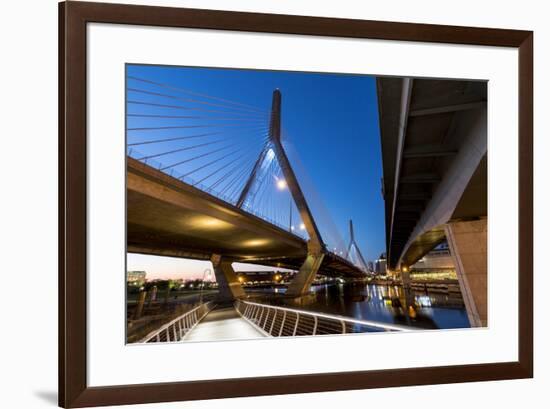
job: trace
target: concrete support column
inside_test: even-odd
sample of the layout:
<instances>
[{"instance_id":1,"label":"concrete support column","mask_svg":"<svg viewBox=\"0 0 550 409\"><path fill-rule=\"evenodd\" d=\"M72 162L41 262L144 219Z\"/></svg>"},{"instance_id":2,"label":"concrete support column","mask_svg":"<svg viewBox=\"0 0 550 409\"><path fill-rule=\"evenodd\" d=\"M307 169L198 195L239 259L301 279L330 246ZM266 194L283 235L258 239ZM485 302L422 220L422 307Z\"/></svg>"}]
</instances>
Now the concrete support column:
<instances>
[{"instance_id":1,"label":"concrete support column","mask_svg":"<svg viewBox=\"0 0 550 409\"><path fill-rule=\"evenodd\" d=\"M218 297L220 301L231 301L245 296L244 290L238 280L235 272L232 267L232 262L228 260L224 260L221 255L213 255L211 258L219 292Z\"/></svg>"},{"instance_id":2,"label":"concrete support column","mask_svg":"<svg viewBox=\"0 0 550 409\"><path fill-rule=\"evenodd\" d=\"M153 286L149 300L149 304L148 302L149 307L151 307L153 303L154 302L156 301L157 293L158 289L156 285L154 286Z\"/></svg>"},{"instance_id":3,"label":"concrete support column","mask_svg":"<svg viewBox=\"0 0 550 409\"><path fill-rule=\"evenodd\" d=\"M147 295L147 291L141 291L139 294L135 312L134 315L134 319L139 319L142 315L146 297Z\"/></svg>"},{"instance_id":4,"label":"concrete support column","mask_svg":"<svg viewBox=\"0 0 550 409\"><path fill-rule=\"evenodd\" d=\"M410 279L410 273L408 267L406 268L402 268L401 271L401 277L402 285L404 289L409 289L411 280Z\"/></svg>"},{"instance_id":5,"label":"concrete support column","mask_svg":"<svg viewBox=\"0 0 550 409\"><path fill-rule=\"evenodd\" d=\"M300 296L308 293L311 285L320 267L324 257L324 253L317 253L309 252L299 271L288 286L287 294L291 296Z\"/></svg>"},{"instance_id":6,"label":"concrete support column","mask_svg":"<svg viewBox=\"0 0 550 409\"><path fill-rule=\"evenodd\" d=\"M455 267L471 327L482 327L487 325L487 218L479 220L456 222L451 222L445 225L445 232Z\"/></svg>"}]
</instances>

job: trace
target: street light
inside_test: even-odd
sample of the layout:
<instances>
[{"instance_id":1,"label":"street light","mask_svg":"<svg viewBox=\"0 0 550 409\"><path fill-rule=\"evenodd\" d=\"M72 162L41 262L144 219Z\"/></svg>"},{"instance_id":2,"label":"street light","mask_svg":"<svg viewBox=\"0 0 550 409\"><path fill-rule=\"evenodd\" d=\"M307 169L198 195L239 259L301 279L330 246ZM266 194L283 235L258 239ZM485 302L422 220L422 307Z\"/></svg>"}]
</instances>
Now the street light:
<instances>
[{"instance_id":1,"label":"street light","mask_svg":"<svg viewBox=\"0 0 550 409\"><path fill-rule=\"evenodd\" d=\"M279 191L280 190L284 190L288 187L287 183L285 179L279 179L276 175L275 177L276 181L276 185ZM294 227L292 224L292 196L290 196L289 199L289 231L294 231Z\"/></svg>"},{"instance_id":2,"label":"street light","mask_svg":"<svg viewBox=\"0 0 550 409\"><path fill-rule=\"evenodd\" d=\"M203 291L205 278L206 276L210 277L211 275L211 270L209 269L205 269L203 272L202 280L200 290L200 296L199 303L202 304L203 295Z\"/></svg>"}]
</instances>

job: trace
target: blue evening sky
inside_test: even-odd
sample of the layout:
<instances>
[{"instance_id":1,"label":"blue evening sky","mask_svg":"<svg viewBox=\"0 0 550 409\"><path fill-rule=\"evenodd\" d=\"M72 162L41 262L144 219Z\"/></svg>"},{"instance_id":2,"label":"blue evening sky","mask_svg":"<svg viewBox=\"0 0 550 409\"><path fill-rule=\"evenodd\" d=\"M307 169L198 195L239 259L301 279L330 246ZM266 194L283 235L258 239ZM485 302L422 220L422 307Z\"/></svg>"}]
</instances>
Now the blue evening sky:
<instances>
[{"instance_id":1,"label":"blue evening sky","mask_svg":"<svg viewBox=\"0 0 550 409\"><path fill-rule=\"evenodd\" d=\"M283 136L289 157L319 225L326 223L328 214L347 243L349 239L348 220L353 220L357 241L366 260L374 260L385 250L384 213L381 192L382 168L375 77L360 75L328 74L247 70L135 65L127 65L127 75L133 76L239 102L266 110L270 109L273 89L279 88L282 94L282 120ZM153 269L145 256L129 257L128 269ZM128 105L128 113L153 114L163 113L160 108ZM132 87L177 95L169 90L156 89L128 79L128 87ZM128 118L128 127L150 126L152 122L137 118ZM128 99L152 101L151 97L128 92ZM166 137L175 134L170 130L160 130L154 136ZM174 101L163 99L163 104L170 104ZM189 114L181 111L174 114L183 115Z\"/></svg>"}]
</instances>

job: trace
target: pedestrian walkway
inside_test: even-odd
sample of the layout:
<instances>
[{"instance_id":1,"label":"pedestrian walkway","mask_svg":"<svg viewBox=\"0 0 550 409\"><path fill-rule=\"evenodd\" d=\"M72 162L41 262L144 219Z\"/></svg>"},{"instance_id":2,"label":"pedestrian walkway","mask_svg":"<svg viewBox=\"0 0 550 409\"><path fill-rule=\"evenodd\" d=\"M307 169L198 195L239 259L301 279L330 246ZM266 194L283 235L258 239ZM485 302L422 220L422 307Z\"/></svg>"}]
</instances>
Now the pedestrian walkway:
<instances>
[{"instance_id":1,"label":"pedestrian walkway","mask_svg":"<svg viewBox=\"0 0 550 409\"><path fill-rule=\"evenodd\" d=\"M257 329L240 316L233 306L225 308L216 309L207 314L205 318L199 322L199 324L187 334L184 341L206 341L219 340L242 339L247 339L265 337L266 335Z\"/></svg>"}]
</instances>

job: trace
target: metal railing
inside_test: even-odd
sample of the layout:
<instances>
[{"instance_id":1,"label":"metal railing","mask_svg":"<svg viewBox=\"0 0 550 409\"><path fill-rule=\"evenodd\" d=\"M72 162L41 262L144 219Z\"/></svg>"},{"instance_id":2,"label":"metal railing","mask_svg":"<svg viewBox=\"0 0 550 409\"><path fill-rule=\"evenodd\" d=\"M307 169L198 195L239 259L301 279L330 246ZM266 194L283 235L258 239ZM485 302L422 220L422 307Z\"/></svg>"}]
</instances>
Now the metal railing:
<instances>
[{"instance_id":1,"label":"metal railing","mask_svg":"<svg viewBox=\"0 0 550 409\"><path fill-rule=\"evenodd\" d=\"M185 337L202 319L207 314L213 309L215 305L211 300L210 302L200 304L200 305L174 319L157 330L150 333L139 342L142 343L169 342L175 342L182 341Z\"/></svg>"},{"instance_id":2,"label":"metal railing","mask_svg":"<svg viewBox=\"0 0 550 409\"><path fill-rule=\"evenodd\" d=\"M336 315L331 315L263 304L240 300L236 300L235 308L242 317L269 336L277 337L286 336L301 336L324 335L392 331L409 331L409 328L395 325L363 320L359 320Z\"/></svg>"}]
</instances>

